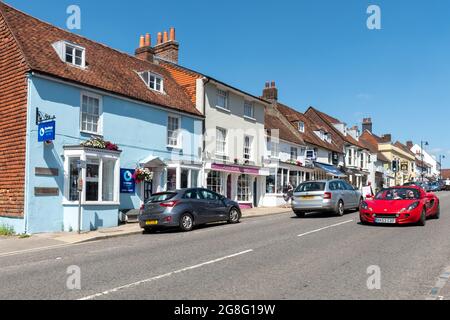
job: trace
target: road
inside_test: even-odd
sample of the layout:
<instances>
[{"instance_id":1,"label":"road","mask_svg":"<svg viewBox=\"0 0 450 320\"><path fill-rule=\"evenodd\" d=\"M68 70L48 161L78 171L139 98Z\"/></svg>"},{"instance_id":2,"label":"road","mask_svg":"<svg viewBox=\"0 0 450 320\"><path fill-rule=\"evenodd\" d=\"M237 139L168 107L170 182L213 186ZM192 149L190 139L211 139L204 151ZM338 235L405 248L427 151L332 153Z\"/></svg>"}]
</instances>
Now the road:
<instances>
[{"instance_id":1,"label":"road","mask_svg":"<svg viewBox=\"0 0 450 320\"><path fill-rule=\"evenodd\" d=\"M237 225L221 224L202 228L189 233L174 231L155 234L130 236L42 251L0 257L0 299L150 299L230 300L241 299L288 299L292 300L323 299L426 299L441 274L450 264L450 193L440 193L442 215L440 220L428 220L426 227L364 226L359 224L358 213L350 213L342 217L324 214L311 215L304 219L297 218L291 213L245 220ZM68 271L69 266L78 266L81 273L81 290L71 290L67 289ZM367 286L369 275L367 271L370 266L379 266L381 273L381 288L370 291Z\"/></svg>"}]
</instances>

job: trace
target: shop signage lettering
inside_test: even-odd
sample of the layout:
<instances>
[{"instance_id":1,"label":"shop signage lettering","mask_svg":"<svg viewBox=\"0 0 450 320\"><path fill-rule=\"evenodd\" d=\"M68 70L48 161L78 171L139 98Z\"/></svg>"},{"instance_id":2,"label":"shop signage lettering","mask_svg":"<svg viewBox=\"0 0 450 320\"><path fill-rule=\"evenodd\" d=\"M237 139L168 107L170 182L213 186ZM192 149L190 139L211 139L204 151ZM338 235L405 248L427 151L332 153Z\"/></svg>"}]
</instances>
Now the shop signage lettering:
<instances>
[{"instance_id":1,"label":"shop signage lettering","mask_svg":"<svg viewBox=\"0 0 450 320\"><path fill-rule=\"evenodd\" d=\"M56 124L55 120L54 121L41 123L38 126L38 142L42 142L53 141L55 140Z\"/></svg>"},{"instance_id":2,"label":"shop signage lettering","mask_svg":"<svg viewBox=\"0 0 450 320\"><path fill-rule=\"evenodd\" d=\"M133 176L135 172L135 170L129 169L121 169L120 184L120 192L126 194L134 194L136 190L136 185Z\"/></svg>"}]
</instances>

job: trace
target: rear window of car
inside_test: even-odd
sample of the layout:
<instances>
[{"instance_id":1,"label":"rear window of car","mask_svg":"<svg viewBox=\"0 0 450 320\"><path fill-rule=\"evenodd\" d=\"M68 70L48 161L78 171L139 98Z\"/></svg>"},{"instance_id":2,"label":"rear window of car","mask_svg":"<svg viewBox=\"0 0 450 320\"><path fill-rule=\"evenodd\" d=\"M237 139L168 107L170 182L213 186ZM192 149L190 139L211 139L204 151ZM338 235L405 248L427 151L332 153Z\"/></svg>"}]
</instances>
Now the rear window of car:
<instances>
[{"instance_id":1,"label":"rear window of car","mask_svg":"<svg viewBox=\"0 0 450 320\"><path fill-rule=\"evenodd\" d=\"M307 192L324 191L325 189L325 183L321 182L307 182L309 183L304 183L298 186L296 190L296 192Z\"/></svg>"},{"instance_id":2,"label":"rear window of car","mask_svg":"<svg viewBox=\"0 0 450 320\"><path fill-rule=\"evenodd\" d=\"M165 193L162 193L156 194L150 197L148 201L148 203L155 203L164 202L169 200L175 197L177 193L174 193L169 192Z\"/></svg>"}]
</instances>

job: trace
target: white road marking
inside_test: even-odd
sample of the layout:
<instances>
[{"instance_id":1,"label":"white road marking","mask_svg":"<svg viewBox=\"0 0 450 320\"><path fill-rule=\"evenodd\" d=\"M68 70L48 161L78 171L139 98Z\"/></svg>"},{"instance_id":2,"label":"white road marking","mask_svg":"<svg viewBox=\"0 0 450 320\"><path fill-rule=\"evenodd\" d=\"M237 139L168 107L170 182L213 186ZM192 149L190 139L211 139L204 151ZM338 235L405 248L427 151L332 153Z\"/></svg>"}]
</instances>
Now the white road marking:
<instances>
[{"instance_id":1,"label":"white road marking","mask_svg":"<svg viewBox=\"0 0 450 320\"><path fill-rule=\"evenodd\" d=\"M80 246L82 245L95 243L100 241L101 240L96 240L98 241L95 241L79 243L70 244L70 243L66 244L62 244L50 246L41 247L30 249L15 251L8 252L4 253L0 253L0 258L23 254L27 253L31 253L49 250L54 249L69 247L74 246Z\"/></svg>"},{"instance_id":2,"label":"white road marking","mask_svg":"<svg viewBox=\"0 0 450 320\"><path fill-rule=\"evenodd\" d=\"M351 222L354 222L353 218L352 220L347 221L335 224L322 228L314 230L298 235L298 237L302 237L308 235L322 231L335 227L342 225L347 224Z\"/></svg>"},{"instance_id":3,"label":"white road marking","mask_svg":"<svg viewBox=\"0 0 450 320\"><path fill-rule=\"evenodd\" d=\"M220 258L206 262L196 265L188 267L175 271L136 282L109 290L99 293L78 299L79 300L92 300L96 298L120 291L121 290L138 286L142 284L169 277L173 275L192 270L200 268L204 266L209 265L229 259L246 254L253 252L253 248L249 250L243 251L238 253Z\"/></svg>"}]
</instances>

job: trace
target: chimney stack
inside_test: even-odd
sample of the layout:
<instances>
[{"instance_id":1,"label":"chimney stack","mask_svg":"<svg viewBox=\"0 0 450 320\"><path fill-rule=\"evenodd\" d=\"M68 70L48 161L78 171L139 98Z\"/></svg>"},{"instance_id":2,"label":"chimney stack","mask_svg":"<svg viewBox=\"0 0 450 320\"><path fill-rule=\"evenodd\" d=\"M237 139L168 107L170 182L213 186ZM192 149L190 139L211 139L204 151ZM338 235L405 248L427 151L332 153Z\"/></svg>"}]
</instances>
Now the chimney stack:
<instances>
[{"instance_id":1,"label":"chimney stack","mask_svg":"<svg viewBox=\"0 0 450 320\"><path fill-rule=\"evenodd\" d=\"M277 101L278 99L278 89L276 88L276 84L273 80L272 82L266 82L265 89L263 90L263 94L262 98L263 98L270 101Z\"/></svg>"},{"instance_id":2,"label":"chimney stack","mask_svg":"<svg viewBox=\"0 0 450 320\"><path fill-rule=\"evenodd\" d=\"M362 130L363 132L367 130L368 131L371 133L373 132L373 126L372 119L370 118L364 118L363 121L362 126Z\"/></svg>"},{"instance_id":3,"label":"chimney stack","mask_svg":"<svg viewBox=\"0 0 450 320\"><path fill-rule=\"evenodd\" d=\"M384 143L388 143L392 142L392 135L390 134L385 134L381 136L381 142Z\"/></svg>"},{"instance_id":4,"label":"chimney stack","mask_svg":"<svg viewBox=\"0 0 450 320\"><path fill-rule=\"evenodd\" d=\"M139 59L146 61L148 61L153 63L154 59L154 50L151 46L151 39L150 34L147 33L145 37L144 36L140 36L139 47L135 52L135 56Z\"/></svg>"},{"instance_id":5,"label":"chimney stack","mask_svg":"<svg viewBox=\"0 0 450 320\"><path fill-rule=\"evenodd\" d=\"M414 147L414 143L411 141L407 141L406 144L409 150L410 150Z\"/></svg>"},{"instance_id":6,"label":"chimney stack","mask_svg":"<svg viewBox=\"0 0 450 320\"><path fill-rule=\"evenodd\" d=\"M175 28L171 27L170 30L170 39L169 37L169 33L166 31L158 33L158 39L157 44L154 49L156 57L169 62L176 64L178 64L179 58L179 44L176 40L176 33Z\"/></svg>"}]
</instances>

